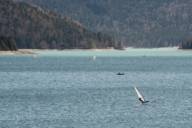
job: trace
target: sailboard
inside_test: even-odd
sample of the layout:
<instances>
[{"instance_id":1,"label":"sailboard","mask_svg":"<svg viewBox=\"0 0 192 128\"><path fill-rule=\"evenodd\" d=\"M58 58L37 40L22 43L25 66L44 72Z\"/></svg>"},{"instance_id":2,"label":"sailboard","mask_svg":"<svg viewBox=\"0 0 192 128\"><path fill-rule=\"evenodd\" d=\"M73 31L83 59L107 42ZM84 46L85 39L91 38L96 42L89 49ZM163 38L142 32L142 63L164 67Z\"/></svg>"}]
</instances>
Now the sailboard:
<instances>
[{"instance_id":1,"label":"sailboard","mask_svg":"<svg viewBox=\"0 0 192 128\"><path fill-rule=\"evenodd\" d=\"M139 99L140 102L141 100L141 103L146 103L150 101L146 101L143 96L139 91L136 86L135 88L134 86L134 88Z\"/></svg>"}]
</instances>

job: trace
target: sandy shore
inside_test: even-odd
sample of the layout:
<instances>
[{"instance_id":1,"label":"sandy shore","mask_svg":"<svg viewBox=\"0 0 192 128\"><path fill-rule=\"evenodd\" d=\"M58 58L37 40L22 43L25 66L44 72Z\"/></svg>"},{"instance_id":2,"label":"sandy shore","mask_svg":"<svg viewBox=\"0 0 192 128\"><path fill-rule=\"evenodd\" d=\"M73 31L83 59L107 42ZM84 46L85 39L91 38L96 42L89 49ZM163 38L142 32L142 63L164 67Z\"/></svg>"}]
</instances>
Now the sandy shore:
<instances>
[{"instance_id":1,"label":"sandy shore","mask_svg":"<svg viewBox=\"0 0 192 128\"><path fill-rule=\"evenodd\" d=\"M27 55L30 54L28 55L33 54L37 54L33 51L35 50L29 49L20 49L17 51L0 51L0 55Z\"/></svg>"},{"instance_id":2,"label":"sandy shore","mask_svg":"<svg viewBox=\"0 0 192 128\"><path fill-rule=\"evenodd\" d=\"M76 52L81 51L90 51L99 52L103 52L110 51L108 52L115 51L127 51L132 52L139 51L152 52L156 51L154 52L163 51L161 52L166 51L180 51L178 50L182 51L182 50L178 49L178 47L172 47L156 48L134 48L130 47L123 50L117 50L112 48L104 49L66 49L62 50L54 49L20 49L17 51L0 51L0 56L3 55L32 55L44 53L48 53L53 52L53 53L58 52L62 52L66 51L64 52L78 51ZM187 51L188 50L184 50L183 51Z\"/></svg>"},{"instance_id":3,"label":"sandy shore","mask_svg":"<svg viewBox=\"0 0 192 128\"><path fill-rule=\"evenodd\" d=\"M29 55L38 54L38 52L46 51L44 52L49 51L77 51L81 50L88 51L104 51L108 50L106 51L115 50L113 49L67 49L63 50L51 49L20 49L17 51L0 51L0 55Z\"/></svg>"}]
</instances>

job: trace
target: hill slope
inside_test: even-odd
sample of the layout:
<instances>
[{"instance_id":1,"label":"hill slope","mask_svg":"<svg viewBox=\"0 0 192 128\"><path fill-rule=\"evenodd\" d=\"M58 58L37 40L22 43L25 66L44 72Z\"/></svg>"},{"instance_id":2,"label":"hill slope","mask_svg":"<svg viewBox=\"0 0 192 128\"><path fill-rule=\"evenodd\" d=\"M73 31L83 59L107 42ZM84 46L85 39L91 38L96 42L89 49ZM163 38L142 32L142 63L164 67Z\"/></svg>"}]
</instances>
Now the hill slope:
<instances>
[{"instance_id":1,"label":"hill slope","mask_svg":"<svg viewBox=\"0 0 192 128\"><path fill-rule=\"evenodd\" d=\"M28 2L38 5L42 7L57 11L65 15L68 15L75 19L79 21L93 30L109 32L117 38L121 39L125 44L134 46L143 47L149 47L168 46L177 45L183 40L187 38L192 35L192 1L188 0L21 0Z\"/></svg>"},{"instance_id":2,"label":"hill slope","mask_svg":"<svg viewBox=\"0 0 192 128\"><path fill-rule=\"evenodd\" d=\"M17 50L16 43L13 39L4 37L0 37L0 51L16 51Z\"/></svg>"},{"instance_id":3,"label":"hill slope","mask_svg":"<svg viewBox=\"0 0 192 128\"><path fill-rule=\"evenodd\" d=\"M67 17L63 17L51 11L45 11L40 8L29 5L25 3L19 2L14 2L10 0L0 0L0 36L5 37L10 37L16 40L18 48L56 48L61 49L68 48L103 48L110 47L114 45L112 38L108 36L101 33L96 33L89 31L83 27L80 23L74 21Z\"/></svg>"}]
</instances>

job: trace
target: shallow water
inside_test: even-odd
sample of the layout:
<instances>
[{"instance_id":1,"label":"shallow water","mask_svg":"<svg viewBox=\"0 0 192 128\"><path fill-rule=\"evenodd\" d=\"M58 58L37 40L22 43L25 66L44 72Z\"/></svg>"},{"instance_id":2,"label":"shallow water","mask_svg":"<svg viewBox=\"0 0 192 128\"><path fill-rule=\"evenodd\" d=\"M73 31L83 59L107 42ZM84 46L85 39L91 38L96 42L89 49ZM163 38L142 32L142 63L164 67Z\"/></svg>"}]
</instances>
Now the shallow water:
<instances>
[{"instance_id":1,"label":"shallow water","mask_svg":"<svg viewBox=\"0 0 192 128\"><path fill-rule=\"evenodd\" d=\"M3 128L152 128L156 127L161 128L171 128L192 127L192 78L192 51L182 51L174 49L147 49L139 50L131 49L126 51L42 51L38 51L39 55L35 58L31 56L0 56L0 126ZM151 101L147 104L142 106L138 101L133 86L137 86L147 99ZM125 76L119 76L115 74L119 72L124 72ZM93 60L92 56L96 56L96 60Z\"/></svg>"}]
</instances>

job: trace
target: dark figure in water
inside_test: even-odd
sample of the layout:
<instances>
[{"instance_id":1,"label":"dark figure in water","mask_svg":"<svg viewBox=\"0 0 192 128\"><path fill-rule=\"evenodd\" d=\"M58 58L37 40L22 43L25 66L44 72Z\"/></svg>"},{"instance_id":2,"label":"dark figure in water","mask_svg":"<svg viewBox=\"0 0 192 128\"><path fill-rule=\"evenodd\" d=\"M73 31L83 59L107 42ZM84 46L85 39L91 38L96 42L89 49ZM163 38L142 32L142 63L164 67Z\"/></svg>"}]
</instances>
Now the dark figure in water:
<instances>
[{"instance_id":1,"label":"dark figure in water","mask_svg":"<svg viewBox=\"0 0 192 128\"><path fill-rule=\"evenodd\" d=\"M117 75L126 75L123 73L119 73L121 72L117 73Z\"/></svg>"},{"instance_id":2,"label":"dark figure in water","mask_svg":"<svg viewBox=\"0 0 192 128\"><path fill-rule=\"evenodd\" d=\"M143 104L148 102L150 101L143 101L142 98L139 98L139 101Z\"/></svg>"}]
</instances>

